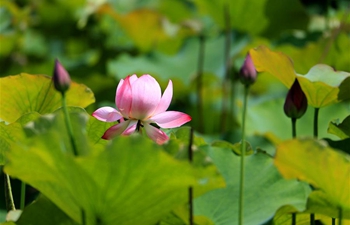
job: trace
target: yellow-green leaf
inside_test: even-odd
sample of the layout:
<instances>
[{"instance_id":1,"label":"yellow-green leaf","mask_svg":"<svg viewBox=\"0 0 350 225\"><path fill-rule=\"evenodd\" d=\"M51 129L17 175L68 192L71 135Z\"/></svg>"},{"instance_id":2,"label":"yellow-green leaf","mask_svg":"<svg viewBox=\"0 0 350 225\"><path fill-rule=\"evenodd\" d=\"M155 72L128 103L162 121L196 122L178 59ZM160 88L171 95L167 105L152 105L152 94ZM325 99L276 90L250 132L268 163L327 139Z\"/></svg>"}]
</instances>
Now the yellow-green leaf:
<instances>
[{"instance_id":1,"label":"yellow-green leaf","mask_svg":"<svg viewBox=\"0 0 350 225\"><path fill-rule=\"evenodd\" d=\"M251 49L250 53L257 71L260 72L268 72L277 78L288 88L290 88L296 77L299 81L300 85L308 100L308 104L316 108L324 107L337 102L338 100L346 99L349 91L345 88L349 84L345 82L341 89L339 87L343 81L348 81L346 78L350 77L350 73L341 71L335 71L331 66L320 64L313 66L305 76L296 74L292 61L288 56L280 52L275 52L264 46L261 46L255 49ZM341 90L341 94L339 95L340 90Z\"/></svg>"},{"instance_id":2,"label":"yellow-green leaf","mask_svg":"<svg viewBox=\"0 0 350 225\"><path fill-rule=\"evenodd\" d=\"M342 122L343 123L338 124L334 122L331 122L329 123L328 132L329 133L336 135L340 138L342 139L346 139L346 138L350 137L350 114L349 116L345 118Z\"/></svg>"},{"instance_id":3,"label":"yellow-green leaf","mask_svg":"<svg viewBox=\"0 0 350 225\"><path fill-rule=\"evenodd\" d=\"M142 9L136 10L125 15L118 14L113 8L108 5L104 5L104 6L100 8L99 12L111 15L121 26L125 31L126 33L138 48L142 51L147 51L153 48L155 44L166 37L166 35L162 28L161 20L161 16L158 12L151 10L146 9Z\"/></svg>"},{"instance_id":4,"label":"yellow-green leaf","mask_svg":"<svg viewBox=\"0 0 350 225\"><path fill-rule=\"evenodd\" d=\"M319 64L312 67L308 73L304 76L298 75L298 79L302 89L306 96L308 100L308 104L316 108L320 108L338 102L339 85L348 77L350 77L350 73L345 72L341 71L334 71L334 69L327 65Z\"/></svg>"},{"instance_id":5,"label":"yellow-green leaf","mask_svg":"<svg viewBox=\"0 0 350 225\"><path fill-rule=\"evenodd\" d=\"M50 113L61 107L61 94L53 88L51 77L43 75L34 75L22 73L17 75L0 78L0 103L1 107L0 114L0 119L10 123L15 121L26 113L35 112L42 114ZM94 95L90 89L84 85L72 82L70 88L66 93L67 105L71 106L86 107L95 101Z\"/></svg>"},{"instance_id":6,"label":"yellow-green leaf","mask_svg":"<svg viewBox=\"0 0 350 225\"><path fill-rule=\"evenodd\" d=\"M289 88L291 87L295 79L296 75L293 64L292 60L288 56L281 52L275 52L271 50L265 46L260 46L255 49L251 49L249 52L251 56L257 71L260 72L267 72L279 79L283 84Z\"/></svg>"},{"instance_id":7,"label":"yellow-green leaf","mask_svg":"<svg viewBox=\"0 0 350 225\"><path fill-rule=\"evenodd\" d=\"M278 146L275 158L275 164L282 175L286 178L296 178L307 182L324 192L327 196L329 201L345 210L350 209L350 194L349 190L350 186L350 157L344 153L335 150L327 146L325 142L319 141L312 139L294 139L282 143Z\"/></svg>"}]
</instances>

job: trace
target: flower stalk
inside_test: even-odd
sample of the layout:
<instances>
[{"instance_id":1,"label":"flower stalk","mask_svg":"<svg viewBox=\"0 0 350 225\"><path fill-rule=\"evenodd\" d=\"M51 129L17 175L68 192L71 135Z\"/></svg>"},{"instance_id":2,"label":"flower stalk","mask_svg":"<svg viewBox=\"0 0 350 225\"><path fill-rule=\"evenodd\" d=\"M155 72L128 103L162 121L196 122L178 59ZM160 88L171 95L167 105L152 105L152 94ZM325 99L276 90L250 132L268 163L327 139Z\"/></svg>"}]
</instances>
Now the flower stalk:
<instances>
[{"instance_id":1,"label":"flower stalk","mask_svg":"<svg viewBox=\"0 0 350 225\"><path fill-rule=\"evenodd\" d=\"M69 114L67 109L66 98L66 93L69 89L71 80L69 75L65 68L62 66L60 62L56 59L52 78L54 85L55 89L61 93L62 98L62 107L65 119L65 121L69 137L73 151L74 155L77 157L78 153L76 145L74 138L72 126Z\"/></svg>"},{"instance_id":2,"label":"flower stalk","mask_svg":"<svg viewBox=\"0 0 350 225\"><path fill-rule=\"evenodd\" d=\"M245 173L245 158L246 150L245 131L245 125L246 119L247 105L249 89L249 85L245 85L244 88L243 112L242 115L242 131L241 150L240 173L240 190L239 197L240 195L239 202L239 224L242 225L244 224L244 197L244 193Z\"/></svg>"},{"instance_id":3,"label":"flower stalk","mask_svg":"<svg viewBox=\"0 0 350 225\"><path fill-rule=\"evenodd\" d=\"M200 132L204 132L204 125L203 104L203 74L204 64L205 44L205 38L203 34L202 33L199 37L199 50L198 55L197 74L196 84L197 98L197 102L198 122L199 120L198 127L198 131Z\"/></svg>"},{"instance_id":4,"label":"flower stalk","mask_svg":"<svg viewBox=\"0 0 350 225\"><path fill-rule=\"evenodd\" d=\"M319 112L319 108L315 108L314 111L314 125L313 134L315 138L318 138L318 120Z\"/></svg>"},{"instance_id":5,"label":"flower stalk","mask_svg":"<svg viewBox=\"0 0 350 225\"><path fill-rule=\"evenodd\" d=\"M189 225L193 225L194 224L193 219L193 188L194 187L190 186L188 191L189 193ZM191 127L190 131L189 144L188 149L189 163L192 164L193 158L192 143L193 145L193 128Z\"/></svg>"},{"instance_id":6,"label":"flower stalk","mask_svg":"<svg viewBox=\"0 0 350 225\"><path fill-rule=\"evenodd\" d=\"M76 156L78 156L77 146L76 145L73 133L73 131L69 114L67 108L66 100L66 96L65 93L62 93L62 106L64 114L66 126L67 128L70 141L72 149L73 149L73 154Z\"/></svg>"},{"instance_id":7,"label":"flower stalk","mask_svg":"<svg viewBox=\"0 0 350 225\"><path fill-rule=\"evenodd\" d=\"M247 108L248 96L250 87L255 81L257 76L257 72L255 66L249 53L248 53L242 66L240 70L239 77L241 82L244 86L244 97L243 101L242 122L242 127L241 150L240 173L240 178L239 201L239 212L238 219L239 225L244 225L244 195L245 173L245 157L246 151L245 130L246 118Z\"/></svg>"},{"instance_id":8,"label":"flower stalk","mask_svg":"<svg viewBox=\"0 0 350 225\"><path fill-rule=\"evenodd\" d=\"M4 180L5 187L5 191L6 207L7 211L14 210L16 210L14 202L12 190L10 178L8 174L4 173L5 182Z\"/></svg>"}]
</instances>

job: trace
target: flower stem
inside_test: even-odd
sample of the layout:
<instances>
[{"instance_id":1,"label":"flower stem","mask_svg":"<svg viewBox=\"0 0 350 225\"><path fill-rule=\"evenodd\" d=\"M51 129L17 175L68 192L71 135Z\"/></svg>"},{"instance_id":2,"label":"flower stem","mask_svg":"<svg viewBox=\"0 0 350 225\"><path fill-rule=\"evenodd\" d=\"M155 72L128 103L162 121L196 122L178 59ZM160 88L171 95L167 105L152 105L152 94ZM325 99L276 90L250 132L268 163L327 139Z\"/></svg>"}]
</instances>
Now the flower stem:
<instances>
[{"instance_id":1,"label":"flower stem","mask_svg":"<svg viewBox=\"0 0 350 225\"><path fill-rule=\"evenodd\" d=\"M76 145L73 134L73 131L69 114L67 109L66 102L66 96L64 92L62 94L62 106L65 118L65 121L69 136L70 140L74 155L77 156L78 154Z\"/></svg>"},{"instance_id":2,"label":"flower stem","mask_svg":"<svg viewBox=\"0 0 350 225\"><path fill-rule=\"evenodd\" d=\"M312 213L310 215L310 223L311 225L315 225L315 215L316 214Z\"/></svg>"},{"instance_id":3,"label":"flower stem","mask_svg":"<svg viewBox=\"0 0 350 225\"><path fill-rule=\"evenodd\" d=\"M314 113L314 119L313 134L315 138L318 138L318 120L319 112L319 108L315 108ZM315 214L311 213L310 216L310 223L311 225L315 225Z\"/></svg>"},{"instance_id":4,"label":"flower stem","mask_svg":"<svg viewBox=\"0 0 350 225\"><path fill-rule=\"evenodd\" d=\"M245 133L245 123L246 117L247 105L249 89L249 85L245 85L244 90L243 113L242 111L242 134L241 149L241 153L240 172L240 184L239 203L239 225L243 225L244 224L243 220L244 210L244 173L245 165L244 163L246 150Z\"/></svg>"},{"instance_id":5,"label":"flower stem","mask_svg":"<svg viewBox=\"0 0 350 225\"><path fill-rule=\"evenodd\" d=\"M200 132L204 132L204 125L203 106L203 75L204 59L205 43L205 39L204 35L201 34L199 37L199 49L198 56L197 75L197 80L196 84L197 88L197 101L198 121L198 129Z\"/></svg>"},{"instance_id":6,"label":"flower stem","mask_svg":"<svg viewBox=\"0 0 350 225\"><path fill-rule=\"evenodd\" d=\"M189 225L193 225L194 224L193 221L193 189L190 185L188 192L189 192ZM190 133L188 150L189 162L191 164L193 160L193 153L192 149L193 139L193 129L191 126Z\"/></svg>"},{"instance_id":7,"label":"flower stem","mask_svg":"<svg viewBox=\"0 0 350 225\"><path fill-rule=\"evenodd\" d=\"M296 123L297 119L295 118L291 118L292 126L292 137L295 138L296 138ZM296 225L296 213L292 213L292 225Z\"/></svg>"},{"instance_id":8,"label":"flower stem","mask_svg":"<svg viewBox=\"0 0 350 225\"><path fill-rule=\"evenodd\" d=\"M292 213L292 225L296 225L296 213Z\"/></svg>"},{"instance_id":9,"label":"flower stem","mask_svg":"<svg viewBox=\"0 0 350 225\"><path fill-rule=\"evenodd\" d=\"M22 181L21 184L21 192L20 205L20 209L23 210L25 206L26 192L26 183Z\"/></svg>"},{"instance_id":10,"label":"flower stem","mask_svg":"<svg viewBox=\"0 0 350 225\"><path fill-rule=\"evenodd\" d=\"M298 119L294 118L291 118L292 124L292 137L295 138L296 138L296 120Z\"/></svg>"},{"instance_id":11,"label":"flower stem","mask_svg":"<svg viewBox=\"0 0 350 225\"><path fill-rule=\"evenodd\" d=\"M14 210L16 209L15 206L12 191L11 183L10 178L8 174L4 173L4 175L5 183L4 181L5 187L5 193L6 205L7 211Z\"/></svg>"},{"instance_id":12,"label":"flower stem","mask_svg":"<svg viewBox=\"0 0 350 225\"><path fill-rule=\"evenodd\" d=\"M318 122L319 108L315 108L314 115L314 125L313 134L315 138L318 138Z\"/></svg>"},{"instance_id":13,"label":"flower stem","mask_svg":"<svg viewBox=\"0 0 350 225\"><path fill-rule=\"evenodd\" d=\"M83 209L81 209L81 213L82 225L86 225L86 219L85 210Z\"/></svg>"},{"instance_id":14,"label":"flower stem","mask_svg":"<svg viewBox=\"0 0 350 225\"><path fill-rule=\"evenodd\" d=\"M338 216L339 214L338 218L339 216L338 225L342 225L342 219L343 215L342 208L339 208L339 212Z\"/></svg>"},{"instance_id":15,"label":"flower stem","mask_svg":"<svg viewBox=\"0 0 350 225\"><path fill-rule=\"evenodd\" d=\"M227 1L223 9L224 13L225 29L224 60L225 71L225 75L223 79L222 88L222 97L220 123L221 130L223 133L226 129L226 125L230 123L227 120L228 105L227 107L230 91L230 87L232 91L232 86L230 80L230 69L231 63L230 59L231 39L231 30L230 19L229 4Z\"/></svg>"}]
</instances>

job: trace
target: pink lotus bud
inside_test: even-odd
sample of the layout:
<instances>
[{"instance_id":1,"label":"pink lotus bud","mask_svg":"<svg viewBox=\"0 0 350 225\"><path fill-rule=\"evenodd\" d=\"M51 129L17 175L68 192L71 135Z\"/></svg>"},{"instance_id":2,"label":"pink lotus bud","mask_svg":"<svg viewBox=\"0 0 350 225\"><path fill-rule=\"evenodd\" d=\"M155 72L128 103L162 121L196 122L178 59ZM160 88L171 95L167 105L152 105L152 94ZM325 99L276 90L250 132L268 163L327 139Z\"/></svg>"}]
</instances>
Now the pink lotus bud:
<instances>
[{"instance_id":1,"label":"pink lotus bud","mask_svg":"<svg viewBox=\"0 0 350 225\"><path fill-rule=\"evenodd\" d=\"M69 88L71 80L69 75L65 68L62 66L60 62L56 59L55 61L55 65L53 73L53 78L54 86L56 90L62 93L66 92Z\"/></svg>"},{"instance_id":2,"label":"pink lotus bud","mask_svg":"<svg viewBox=\"0 0 350 225\"><path fill-rule=\"evenodd\" d=\"M257 76L257 72L255 68L254 64L251 57L249 53L248 53L246 57L243 65L240 70L240 79L243 84L248 85L253 84L255 81Z\"/></svg>"},{"instance_id":3,"label":"pink lotus bud","mask_svg":"<svg viewBox=\"0 0 350 225\"><path fill-rule=\"evenodd\" d=\"M285 114L290 118L294 118L297 119L303 116L307 109L308 105L306 96L302 90L299 83L297 79L296 78L288 93L285 100L284 109Z\"/></svg>"}]
</instances>

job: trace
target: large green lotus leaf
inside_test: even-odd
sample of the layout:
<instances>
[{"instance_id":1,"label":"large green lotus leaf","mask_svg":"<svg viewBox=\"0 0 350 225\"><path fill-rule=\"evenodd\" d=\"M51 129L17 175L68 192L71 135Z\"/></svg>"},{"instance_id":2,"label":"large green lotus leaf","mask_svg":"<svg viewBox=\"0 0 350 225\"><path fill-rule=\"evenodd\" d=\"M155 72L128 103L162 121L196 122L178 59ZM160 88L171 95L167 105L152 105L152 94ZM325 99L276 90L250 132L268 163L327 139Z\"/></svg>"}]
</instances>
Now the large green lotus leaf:
<instances>
[{"instance_id":1,"label":"large green lotus leaf","mask_svg":"<svg viewBox=\"0 0 350 225\"><path fill-rule=\"evenodd\" d=\"M342 122L338 124L335 122L331 122L329 123L328 132L337 136L342 139L345 139L350 137L350 116L347 116Z\"/></svg>"},{"instance_id":2,"label":"large green lotus leaf","mask_svg":"<svg viewBox=\"0 0 350 225\"><path fill-rule=\"evenodd\" d=\"M244 224L250 225L261 224L265 222L274 215L274 214L282 205L291 205L300 211L305 209L307 197L310 193L310 189L308 185L302 182L285 180L279 173L273 164L272 157L262 153L258 153L250 156L246 156L245 179L244 214ZM194 211L195 215L203 215L209 218L217 225L235 224L238 219L239 183L240 165L240 157L233 154L231 149L226 149L214 147L206 147L202 148L213 161L225 178L228 186L224 189L217 189L207 193L195 199L194 204Z\"/></svg>"},{"instance_id":3,"label":"large green lotus leaf","mask_svg":"<svg viewBox=\"0 0 350 225\"><path fill-rule=\"evenodd\" d=\"M344 210L350 210L350 194L349 190L350 172L350 160L348 155L342 152L333 149L327 146L325 142L319 141L312 139L293 139L282 143L278 146L275 159L275 164L282 175L288 179L294 179L296 178L308 182L325 193L328 199L328 201L341 208Z\"/></svg>"},{"instance_id":4,"label":"large green lotus leaf","mask_svg":"<svg viewBox=\"0 0 350 225\"><path fill-rule=\"evenodd\" d=\"M267 72L276 77L286 86L289 88L291 87L295 79L296 75L293 64L292 60L288 56L281 52L275 52L271 50L265 46L260 46L255 49L251 49L249 52L251 56L257 71L260 72Z\"/></svg>"},{"instance_id":5,"label":"large green lotus leaf","mask_svg":"<svg viewBox=\"0 0 350 225\"><path fill-rule=\"evenodd\" d=\"M285 116L283 109L284 99L281 98L273 100L263 101L251 104L247 113L246 131L247 135L254 135L258 134L261 135L272 134L280 139L284 140L292 138L292 132L291 119ZM333 139L337 137L327 132L329 121L335 120L340 118L344 118L350 113L348 104L344 102L339 103L320 109L319 114L319 137L327 137ZM314 108L309 107L303 117L297 120L296 124L297 134L299 136L313 136L313 126Z\"/></svg>"},{"instance_id":6,"label":"large green lotus leaf","mask_svg":"<svg viewBox=\"0 0 350 225\"><path fill-rule=\"evenodd\" d=\"M341 71L336 71L331 67L323 64L319 64L312 67L308 73L304 76L298 76L299 83L308 100L308 104L316 108L320 108L329 105L338 101L339 86L346 78L350 77L350 73ZM350 95L350 90L347 90L348 95Z\"/></svg>"},{"instance_id":7,"label":"large green lotus leaf","mask_svg":"<svg viewBox=\"0 0 350 225\"><path fill-rule=\"evenodd\" d=\"M307 29L308 16L305 10L299 1L293 0L283 1L283 2L276 0L253 0L248 2L243 0L234 1L234 2L223 0L214 1L208 0L195 0L195 3L203 15L208 15L215 20L219 26L223 29L225 28L225 23L224 10L228 9L230 16L230 21L231 27L243 31L256 35L257 34L262 34L269 36L277 35L282 31L288 29ZM291 16L294 20L290 20Z\"/></svg>"},{"instance_id":8,"label":"large green lotus leaf","mask_svg":"<svg viewBox=\"0 0 350 225\"><path fill-rule=\"evenodd\" d=\"M0 78L0 88L1 92L0 97L0 104L2 108L0 111L0 118L5 121L10 123L15 121L23 115L32 112L37 112L41 114L46 114L52 112L61 106L61 94L54 89L51 77L43 75L33 75L22 73L22 74ZM95 101L92 91L84 85L72 82L70 88L67 92L67 105L72 106L86 107Z\"/></svg>"},{"instance_id":9,"label":"large green lotus leaf","mask_svg":"<svg viewBox=\"0 0 350 225\"><path fill-rule=\"evenodd\" d=\"M31 121L40 117L39 113L34 112L33 113L29 113L24 115L20 118L14 123L9 124L5 124L5 122L0 122L0 165L3 165L5 162L5 152L10 150L11 149L13 144L17 143L26 139L26 135L23 131L23 127L27 122Z\"/></svg>"},{"instance_id":10,"label":"large green lotus leaf","mask_svg":"<svg viewBox=\"0 0 350 225\"><path fill-rule=\"evenodd\" d=\"M218 182L217 170L191 167L188 162L179 162L167 154L161 151L162 147L138 135L129 137L120 137L108 144L106 150L76 158L70 154L61 130L50 124L51 127L45 132L41 132L37 135L32 134L29 143L25 146L21 144L13 147L7 154L8 162L5 166L5 172L12 176L20 179L36 188L75 221L80 222L82 212L86 214L87 225L94 224L99 221L104 224L153 224L174 207L186 203L188 199L187 188L192 186L202 192L223 186L223 181ZM84 127L84 120L78 120L81 127ZM40 120L36 122L47 124L46 121ZM38 128L43 127L38 124L34 127Z\"/></svg>"},{"instance_id":11,"label":"large green lotus leaf","mask_svg":"<svg viewBox=\"0 0 350 225\"><path fill-rule=\"evenodd\" d=\"M16 222L17 225L26 225L30 224L43 225L53 224L58 225L79 225L70 218L61 210L47 198L41 194L34 202L27 206L25 208L20 217Z\"/></svg>"},{"instance_id":12,"label":"large green lotus leaf","mask_svg":"<svg viewBox=\"0 0 350 225\"><path fill-rule=\"evenodd\" d=\"M29 113L22 116L15 122L7 125L3 122L0 122L0 165L5 164L5 157L4 153L12 148L12 145L18 143L26 143L30 137L44 133L53 127L62 134L67 134L60 137L68 150L71 151L70 143L65 123L62 123L63 118L62 109L57 109L54 114L49 114L42 116L36 112ZM79 107L68 107L70 115L76 142L80 154L87 154L87 143L94 145L94 147L102 149L107 141L101 138L105 131L115 123L102 122L91 116L87 115L85 110ZM86 124L86 131L82 130L82 124ZM81 135L86 132L87 136Z\"/></svg>"}]
</instances>

